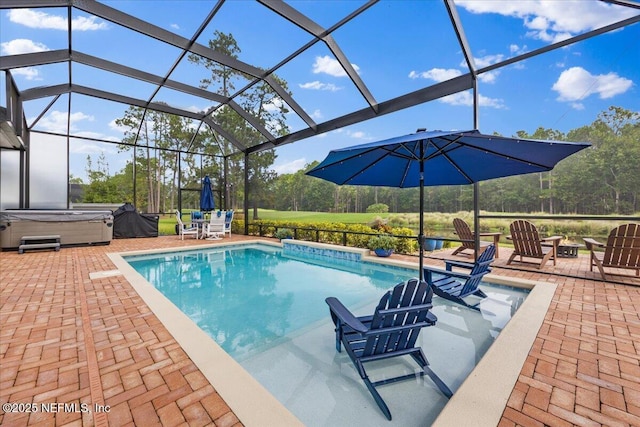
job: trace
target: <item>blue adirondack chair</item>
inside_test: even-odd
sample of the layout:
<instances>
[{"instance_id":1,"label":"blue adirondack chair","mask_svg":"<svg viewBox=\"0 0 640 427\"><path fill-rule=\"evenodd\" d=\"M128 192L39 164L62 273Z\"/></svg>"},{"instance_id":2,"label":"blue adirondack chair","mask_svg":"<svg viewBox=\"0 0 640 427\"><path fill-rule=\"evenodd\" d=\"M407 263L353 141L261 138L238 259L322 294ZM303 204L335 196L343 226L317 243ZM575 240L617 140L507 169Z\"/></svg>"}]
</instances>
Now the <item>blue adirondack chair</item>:
<instances>
[{"instance_id":1,"label":"blue adirondack chair","mask_svg":"<svg viewBox=\"0 0 640 427\"><path fill-rule=\"evenodd\" d=\"M491 243L478 258L475 263L471 263L459 261L445 260L446 270L443 270L431 267L424 267L424 277L427 282L436 295L446 299L479 311L479 302L472 305L468 303L463 298L472 295L482 298L488 297L478 286L484 276L491 271L490 266L494 259L496 247ZM469 269L470 273L465 273L453 271L453 267ZM434 272L445 277L436 278Z\"/></svg>"},{"instance_id":2,"label":"blue adirondack chair","mask_svg":"<svg viewBox=\"0 0 640 427\"><path fill-rule=\"evenodd\" d=\"M438 318L430 312L433 293L426 282L411 279L404 283L400 283L382 297L372 316L356 317L337 299L332 297L326 299L333 321L336 326L336 349L339 353L343 345L369 391L386 417L391 420L390 410L376 389L377 386L415 378L426 373L446 397L451 397L452 393L445 383L428 367L429 364L421 348L415 346L421 328L434 325ZM415 373L373 382L369 378L364 366L366 362L375 361L410 354L422 369L419 373Z\"/></svg>"}]
</instances>

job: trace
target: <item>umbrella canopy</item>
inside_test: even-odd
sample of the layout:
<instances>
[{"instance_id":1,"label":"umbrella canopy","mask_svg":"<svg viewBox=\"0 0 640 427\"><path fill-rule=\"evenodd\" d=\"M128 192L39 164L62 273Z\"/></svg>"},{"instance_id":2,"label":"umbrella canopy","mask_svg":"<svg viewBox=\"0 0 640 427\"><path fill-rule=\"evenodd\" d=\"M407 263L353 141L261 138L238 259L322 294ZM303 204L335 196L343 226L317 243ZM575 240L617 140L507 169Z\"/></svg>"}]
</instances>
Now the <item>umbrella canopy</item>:
<instances>
[{"instance_id":1,"label":"umbrella canopy","mask_svg":"<svg viewBox=\"0 0 640 427\"><path fill-rule=\"evenodd\" d=\"M423 186L429 186L470 184L491 179L551 170L562 159L590 145L586 143L518 139L482 134L477 130L464 131L422 131L381 141L331 151L327 157L307 174L342 185L361 185L397 187L401 188L420 187L420 229L418 239L420 249L419 274L423 278L423 215L424 207ZM478 212L478 205L474 202L474 211ZM477 223L474 228L478 237Z\"/></svg>"},{"instance_id":2,"label":"umbrella canopy","mask_svg":"<svg viewBox=\"0 0 640 427\"><path fill-rule=\"evenodd\" d=\"M214 210L215 208L213 195L211 183L210 179L207 174L203 180L200 201L200 210L204 212L209 212Z\"/></svg>"}]
</instances>

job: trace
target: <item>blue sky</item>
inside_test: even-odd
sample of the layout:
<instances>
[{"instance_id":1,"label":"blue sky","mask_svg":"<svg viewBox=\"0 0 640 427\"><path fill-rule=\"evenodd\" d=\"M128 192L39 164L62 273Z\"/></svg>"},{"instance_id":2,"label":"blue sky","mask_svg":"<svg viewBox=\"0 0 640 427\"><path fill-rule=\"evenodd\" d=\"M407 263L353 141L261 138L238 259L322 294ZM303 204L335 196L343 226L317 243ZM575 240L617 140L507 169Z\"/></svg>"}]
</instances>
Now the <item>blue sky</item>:
<instances>
[{"instance_id":1,"label":"blue sky","mask_svg":"<svg viewBox=\"0 0 640 427\"><path fill-rule=\"evenodd\" d=\"M600 112L613 105L640 112L640 23L484 74L479 81L480 108L479 129L486 133L498 132L509 136L520 130L532 133L540 126L565 132L592 123ZM443 2L435 1L381 1L332 34L378 103L468 72ZM457 9L477 65L483 67L638 14L640 11L596 1L545 1L457 0ZM292 172L315 160L322 160L329 150L414 132L417 128L438 129L473 129L472 92L464 92L281 147L274 168L279 173ZM268 69L309 41L311 36L258 3L247 1L227 1L197 42L206 44L215 30L233 34L242 50L239 60ZM319 123L367 107L364 100L325 45L320 42L277 71L277 75L287 81L296 101ZM179 50L75 9L73 13L73 49L163 76L178 58ZM0 48L2 55L8 55L67 48L67 17L65 8L3 10L0 19ZM190 39L214 3L206 1L120 1L103 3ZM73 134L115 141L123 137L115 122L127 108L121 104L73 95L70 121ZM72 68L74 83L117 93L125 86L127 95L146 100L154 92L154 86L76 64ZM288 3L323 27L329 27L360 6L362 1L292 1ZM126 158L116 156L116 146L75 139L71 145L71 174L83 177L86 157L104 151L109 156L111 173L123 167ZM13 71L14 78L21 89L67 83L68 64L56 64ZM34 129L65 132L68 98L63 95L38 122ZM198 111L211 107L200 99L165 89L154 98L180 108ZM195 86L207 74L186 62L180 64L170 78ZM48 98L27 103L25 111L30 124L52 100ZM288 122L292 131L302 129L305 123L293 113Z\"/></svg>"}]
</instances>

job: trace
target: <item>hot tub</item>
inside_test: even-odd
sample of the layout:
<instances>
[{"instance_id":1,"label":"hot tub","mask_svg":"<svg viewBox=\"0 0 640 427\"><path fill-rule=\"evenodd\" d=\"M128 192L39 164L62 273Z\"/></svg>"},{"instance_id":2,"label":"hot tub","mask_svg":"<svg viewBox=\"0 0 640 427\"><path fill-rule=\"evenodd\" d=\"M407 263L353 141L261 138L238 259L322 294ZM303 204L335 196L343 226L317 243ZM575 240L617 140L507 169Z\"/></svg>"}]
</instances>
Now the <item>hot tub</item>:
<instances>
[{"instance_id":1,"label":"hot tub","mask_svg":"<svg viewBox=\"0 0 640 427\"><path fill-rule=\"evenodd\" d=\"M113 216L111 211L47 210L6 210L0 212L0 246L3 250L8 249L18 248L23 236L34 236L59 235L61 245L78 245L109 244L113 236Z\"/></svg>"}]
</instances>

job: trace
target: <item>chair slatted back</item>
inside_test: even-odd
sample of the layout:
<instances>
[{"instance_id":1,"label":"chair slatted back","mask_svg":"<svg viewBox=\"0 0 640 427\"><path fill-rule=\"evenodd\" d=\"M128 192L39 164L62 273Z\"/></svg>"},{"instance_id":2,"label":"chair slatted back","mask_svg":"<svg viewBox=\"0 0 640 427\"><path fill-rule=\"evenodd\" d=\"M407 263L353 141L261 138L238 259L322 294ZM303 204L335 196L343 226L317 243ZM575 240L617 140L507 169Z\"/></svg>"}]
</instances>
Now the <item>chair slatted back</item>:
<instances>
[{"instance_id":1,"label":"chair slatted back","mask_svg":"<svg viewBox=\"0 0 640 427\"><path fill-rule=\"evenodd\" d=\"M473 241L474 239L474 235L471 230L468 224L463 220L459 218L455 218L453 221L454 228L456 233L462 241L462 246L469 249L475 249L475 245Z\"/></svg>"},{"instance_id":2,"label":"chair slatted back","mask_svg":"<svg viewBox=\"0 0 640 427\"><path fill-rule=\"evenodd\" d=\"M536 258L544 258L544 253L542 249L540 237L536 227L533 223L525 220L516 220L510 224L510 230L511 236L514 246L514 251L520 255Z\"/></svg>"},{"instance_id":3,"label":"chair slatted back","mask_svg":"<svg viewBox=\"0 0 640 427\"><path fill-rule=\"evenodd\" d=\"M224 233L225 227L225 217L223 216L218 217L216 214L212 214L210 218L209 225L209 231L211 232L215 232Z\"/></svg>"},{"instance_id":4,"label":"chair slatted back","mask_svg":"<svg viewBox=\"0 0 640 427\"><path fill-rule=\"evenodd\" d=\"M430 324L427 320L428 313L432 306L433 292L426 282L415 279L411 279L404 283L400 283L382 297L373 316L370 331L366 333L366 341L363 352L363 357L414 348L421 328Z\"/></svg>"},{"instance_id":5,"label":"chair slatted back","mask_svg":"<svg viewBox=\"0 0 640 427\"><path fill-rule=\"evenodd\" d=\"M631 224L625 224L613 229L609 234L602 263L606 266L617 267L621 267L640 268L640 224L629 223Z\"/></svg>"},{"instance_id":6,"label":"chair slatted back","mask_svg":"<svg viewBox=\"0 0 640 427\"><path fill-rule=\"evenodd\" d=\"M176 218L180 228L181 229L185 228L181 218L181 214L180 211L176 210Z\"/></svg>"},{"instance_id":7,"label":"chair slatted back","mask_svg":"<svg viewBox=\"0 0 640 427\"><path fill-rule=\"evenodd\" d=\"M231 226L230 225L233 220L234 211L232 210L230 210L225 212L225 222L227 226Z\"/></svg>"},{"instance_id":8,"label":"chair slatted back","mask_svg":"<svg viewBox=\"0 0 640 427\"><path fill-rule=\"evenodd\" d=\"M467 295L475 291L484 276L491 271L490 266L494 259L496 249L494 244L490 244L478 258L470 272L469 277L459 295Z\"/></svg>"}]
</instances>

